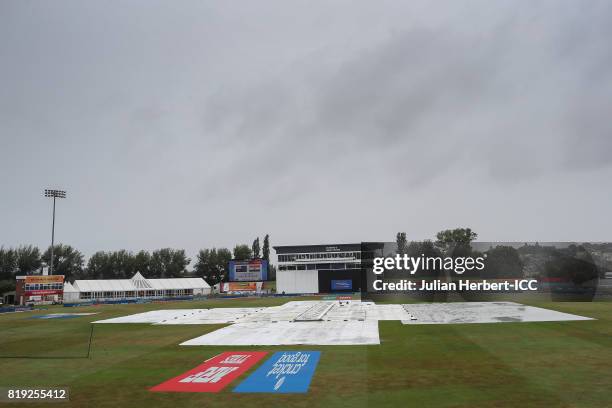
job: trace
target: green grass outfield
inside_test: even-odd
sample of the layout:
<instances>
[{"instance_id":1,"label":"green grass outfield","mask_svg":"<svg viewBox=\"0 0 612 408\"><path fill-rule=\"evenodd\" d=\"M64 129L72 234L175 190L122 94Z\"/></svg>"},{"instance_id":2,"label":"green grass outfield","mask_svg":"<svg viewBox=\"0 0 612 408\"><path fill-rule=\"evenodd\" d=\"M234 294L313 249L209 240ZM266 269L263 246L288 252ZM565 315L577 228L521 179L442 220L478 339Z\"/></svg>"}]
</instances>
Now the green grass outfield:
<instances>
[{"instance_id":1,"label":"green grass outfield","mask_svg":"<svg viewBox=\"0 0 612 408\"><path fill-rule=\"evenodd\" d=\"M70 387L71 403L17 404L0 403L0 407L66 406L93 407L323 407L612 407L612 302L576 303L556 303L533 300L524 303L599 319L595 321L445 325L403 325L397 321L379 322L381 346L335 346L219 347L215 346L181 347L179 343L219 328L224 325L194 325L154 326L147 324L123 324L95 325L90 358L86 357L91 321L157 309L219 307L248 307L278 305L292 299L267 298L98 306L74 308L53 307L43 311L0 315L0 355L14 358L0 358L0 387ZM308 394L279 395L265 394L234 394L230 391L255 368L243 375L219 394L197 393L151 393L148 388L191 369L207 359L224 351L241 350L321 350L323 352ZM53 320L31 319L33 315L54 312L100 312L92 316Z\"/></svg>"}]
</instances>

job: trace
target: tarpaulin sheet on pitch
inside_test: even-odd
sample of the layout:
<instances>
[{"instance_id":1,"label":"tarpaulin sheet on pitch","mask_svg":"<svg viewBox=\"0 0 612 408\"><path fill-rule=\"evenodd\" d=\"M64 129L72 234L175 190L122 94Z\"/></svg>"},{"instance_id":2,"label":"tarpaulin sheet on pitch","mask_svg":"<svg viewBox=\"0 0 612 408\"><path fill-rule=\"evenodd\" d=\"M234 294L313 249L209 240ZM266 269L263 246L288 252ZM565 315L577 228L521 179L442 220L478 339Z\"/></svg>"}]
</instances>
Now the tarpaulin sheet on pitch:
<instances>
[{"instance_id":1,"label":"tarpaulin sheet on pitch","mask_svg":"<svg viewBox=\"0 0 612 408\"><path fill-rule=\"evenodd\" d=\"M268 352L238 352L225 352L206 361L202 364L183 374L173 378L150 389L150 391L163 392L208 392L215 393L220 391L235 379L255 364L265 356Z\"/></svg>"},{"instance_id":2,"label":"tarpaulin sheet on pitch","mask_svg":"<svg viewBox=\"0 0 612 408\"><path fill-rule=\"evenodd\" d=\"M308 321L303 322L253 323L242 323L234 324L186 341L179 345L185 346L218 345L237 347L263 345L374 345L380 343L377 321Z\"/></svg>"},{"instance_id":3,"label":"tarpaulin sheet on pitch","mask_svg":"<svg viewBox=\"0 0 612 408\"><path fill-rule=\"evenodd\" d=\"M320 356L320 351L282 351L276 353L260 367L234 389L233 392L242 393L303 393L307 392L318 363Z\"/></svg>"},{"instance_id":4,"label":"tarpaulin sheet on pitch","mask_svg":"<svg viewBox=\"0 0 612 408\"><path fill-rule=\"evenodd\" d=\"M559 312L558 311L525 305L513 302L464 302L417 304L407 304L402 306L415 318L408 320L402 320L402 324L452 324L475 323L525 322L591 320L591 318L582 316Z\"/></svg>"}]
</instances>

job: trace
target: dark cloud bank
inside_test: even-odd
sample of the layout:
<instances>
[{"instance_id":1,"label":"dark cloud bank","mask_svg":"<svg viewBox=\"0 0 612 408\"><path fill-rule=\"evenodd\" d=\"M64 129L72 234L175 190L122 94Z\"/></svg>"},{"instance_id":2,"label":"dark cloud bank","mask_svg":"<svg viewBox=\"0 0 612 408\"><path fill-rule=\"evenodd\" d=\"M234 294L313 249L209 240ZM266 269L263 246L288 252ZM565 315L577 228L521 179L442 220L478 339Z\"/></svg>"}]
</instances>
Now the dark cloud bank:
<instances>
[{"instance_id":1,"label":"dark cloud bank","mask_svg":"<svg viewBox=\"0 0 612 408\"><path fill-rule=\"evenodd\" d=\"M70 196L58 206L58 239L90 253L98 249L181 247L193 254L200 247L229 246L270 232L274 244L310 243L392 239L397 230L406 230L411 239L426 238L445 227L470 226L485 240L518 241L611 240L612 122L609 118L612 92L612 8L609 2L381 2L286 3L266 2L234 5L216 2L38 2L4 1L0 6L0 164L3 193L0 202L0 245L48 244L50 205L40 194L45 186L65 187Z\"/></svg>"}]
</instances>

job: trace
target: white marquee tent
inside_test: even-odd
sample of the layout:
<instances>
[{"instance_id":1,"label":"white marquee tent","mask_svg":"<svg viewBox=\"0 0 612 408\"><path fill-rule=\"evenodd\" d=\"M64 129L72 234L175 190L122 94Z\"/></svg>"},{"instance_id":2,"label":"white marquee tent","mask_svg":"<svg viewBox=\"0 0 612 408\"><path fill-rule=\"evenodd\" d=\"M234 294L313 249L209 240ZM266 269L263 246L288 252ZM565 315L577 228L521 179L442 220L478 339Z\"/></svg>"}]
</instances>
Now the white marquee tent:
<instances>
[{"instance_id":1,"label":"white marquee tent","mask_svg":"<svg viewBox=\"0 0 612 408\"><path fill-rule=\"evenodd\" d=\"M68 303L95 300L103 301L107 300L130 299L165 298L206 295L210 294L210 286L201 278L178 278L156 279L147 279L138 272L130 279L84 280L77 280L72 284L66 282L64 286L64 302Z\"/></svg>"}]
</instances>

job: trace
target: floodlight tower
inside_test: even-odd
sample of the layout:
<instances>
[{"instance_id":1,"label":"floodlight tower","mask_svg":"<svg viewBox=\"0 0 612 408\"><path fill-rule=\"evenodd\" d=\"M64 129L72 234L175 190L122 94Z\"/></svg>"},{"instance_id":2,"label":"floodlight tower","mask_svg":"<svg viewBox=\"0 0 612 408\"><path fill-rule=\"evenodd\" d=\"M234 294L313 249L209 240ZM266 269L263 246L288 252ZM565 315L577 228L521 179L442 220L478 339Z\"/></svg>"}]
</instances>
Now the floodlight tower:
<instances>
[{"instance_id":1,"label":"floodlight tower","mask_svg":"<svg viewBox=\"0 0 612 408\"><path fill-rule=\"evenodd\" d=\"M55 210L56 198L66 198L66 191L62 190L48 189L44 189L44 196L47 197L53 198L53 208L52 231L52 238L51 243L50 258L49 275L53 275L54 246L54 237L55 215Z\"/></svg>"}]
</instances>

